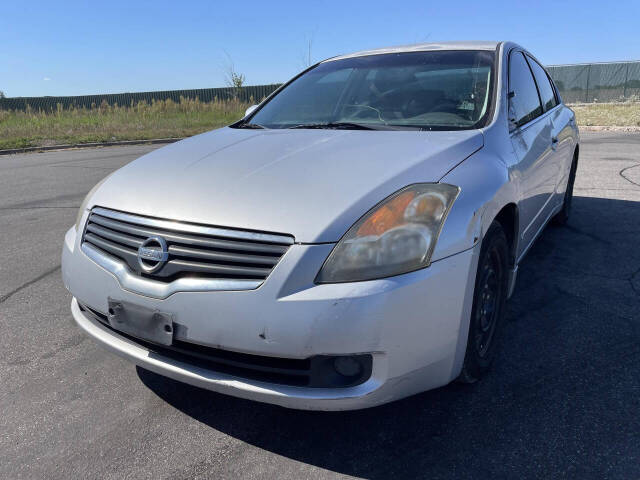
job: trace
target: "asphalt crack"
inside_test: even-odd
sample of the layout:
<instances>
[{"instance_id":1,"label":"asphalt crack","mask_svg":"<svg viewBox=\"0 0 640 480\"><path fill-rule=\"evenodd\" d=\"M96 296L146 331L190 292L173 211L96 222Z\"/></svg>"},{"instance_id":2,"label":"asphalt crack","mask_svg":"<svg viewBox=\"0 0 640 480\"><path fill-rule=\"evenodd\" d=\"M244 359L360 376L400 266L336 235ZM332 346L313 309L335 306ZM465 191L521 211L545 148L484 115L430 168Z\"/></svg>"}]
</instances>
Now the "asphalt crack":
<instances>
[{"instance_id":1,"label":"asphalt crack","mask_svg":"<svg viewBox=\"0 0 640 480\"><path fill-rule=\"evenodd\" d=\"M29 207L0 207L0 211L19 210L43 209L77 209L80 207L78 206L33 206Z\"/></svg>"},{"instance_id":2,"label":"asphalt crack","mask_svg":"<svg viewBox=\"0 0 640 480\"><path fill-rule=\"evenodd\" d=\"M35 283L60 270L61 265L57 265L57 266L43 273L35 278L24 283L15 289L4 295L0 297L0 304L4 303L4 302L17 293Z\"/></svg>"},{"instance_id":3,"label":"asphalt crack","mask_svg":"<svg viewBox=\"0 0 640 480\"><path fill-rule=\"evenodd\" d=\"M17 203L7 205L3 207L4 209L13 208L19 208L39 206L46 203L51 202L56 202L77 201L80 203L85 194L81 193L74 193L72 194L64 194L58 195L48 198L33 200Z\"/></svg>"},{"instance_id":4,"label":"asphalt crack","mask_svg":"<svg viewBox=\"0 0 640 480\"><path fill-rule=\"evenodd\" d=\"M624 173L629 170L633 168L640 167L640 164L636 164L628 167L626 167L619 171L619 175L624 179L634 185L640 187L640 184L627 177Z\"/></svg>"},{"instance_id":5,"label":"asphalt crack","mask_svg":"<svg viewBox=\"0 0 640 480\"><path fill-rule=\"evenodd\" d=\"M636 287L635 283L634 283L636 278L640 273L640 268L638 268L630 277L628 280L632 289L636 294L640 296L640 287Z\"/></svg>"},{"instance_id":6,"label":"asphalt crack","mask_svg":"<svg viewBox=\"0 0 640 480\"><path fill-rule=\"evenodd\" d=\"M49 167L56 168L75 168L92 169L103 170L112 171L115 169L112 167L108 167L88 166L68 165L52 165Z\"/></svg>"},{"instance_id":7,"label":"asphalt crack","mask_svg":"<svg viewBox=\"0 0 640 480\"><path fill-rule=\"evenodd\" d=\"M607 245L611 245L611 242L607 240L603 239L592 233L584 231L571 225L568 224L563 227L567 229L569 229L568 230L580 235L585 236L597 242Z\"/></svg>"}]
</instances>

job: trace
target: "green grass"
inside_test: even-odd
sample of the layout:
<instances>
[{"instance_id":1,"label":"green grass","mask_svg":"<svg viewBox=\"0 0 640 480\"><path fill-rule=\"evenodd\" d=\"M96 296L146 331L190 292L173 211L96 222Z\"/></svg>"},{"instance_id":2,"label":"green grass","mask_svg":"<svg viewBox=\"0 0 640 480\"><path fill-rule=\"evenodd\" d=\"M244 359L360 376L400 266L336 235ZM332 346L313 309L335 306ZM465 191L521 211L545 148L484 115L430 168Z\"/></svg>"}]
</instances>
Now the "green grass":
<instances>
[{"instance_id":1,"label":"green grass","mask_svg":"<svg viewBox=\"0 0 640 480\"><path fill-rule=\"evenodd\" d=\"M55 112L13 111L0 111L0 149L31 147L62 144L76 144L125 140L140 140L156 138L185 137L230 124L241 118L248 104L233 100L204 103L197 100L182 99L179 103L171 101L155 101L151 104L144 102L127 107L102 105L91 109L59 109ZM631 103L581 104L572 105L580 126L640 126L640 101Z\"/></svg>"},{"instance_id":2,"label":"green grass","mask_svg":"<svg viewBox=\"0 0 640 480\"><path fill-rule=\"evenodd\" d=\"M179 103L171 101L154 101L151 105L144 102L128 107L102 105L91 109L59 109L55 112L11 111L0 111L0 149L18 148L62 144L75 144L124 140L139 140L157 138L186 137L229 124L241 118L248 105L235 100L204 103L197 100L182 99Z\"/></svg>"}]
</instances>

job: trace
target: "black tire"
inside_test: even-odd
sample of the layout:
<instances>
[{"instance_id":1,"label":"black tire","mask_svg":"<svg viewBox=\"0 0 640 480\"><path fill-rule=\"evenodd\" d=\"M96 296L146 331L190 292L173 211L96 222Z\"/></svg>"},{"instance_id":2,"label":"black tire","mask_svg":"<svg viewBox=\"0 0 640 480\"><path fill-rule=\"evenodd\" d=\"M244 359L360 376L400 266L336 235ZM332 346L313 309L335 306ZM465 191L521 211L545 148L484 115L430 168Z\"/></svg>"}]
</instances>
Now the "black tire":
<instances>
[{"instance_id":1,"label":"black tire","mask_svg":"<svg viewBox=\"0 0 640 480\"><path fill-rule=\"evenodd\" d=\"M500 223L494 220L483 240L477 270L467 345L463 367L458 380L463 383L473 383L480 379L489 369L495 356L501 332L503 327L508 285L508 260L509 250L507 238Z\"/></svg>"},{"instance_id":2,"label":"black tire","mask_svg":"<svg viewBox=\"0 0 640 480\"><path fill-rule=\"evenodd\" d=\"M562 209L554 216L552 220L554 224L559 226L566 225L569 219L572 204L573 190L576 175L577 165L577 155L575 155L572 163L566 190L564 196Z\"/></svg>"}]
</instances>

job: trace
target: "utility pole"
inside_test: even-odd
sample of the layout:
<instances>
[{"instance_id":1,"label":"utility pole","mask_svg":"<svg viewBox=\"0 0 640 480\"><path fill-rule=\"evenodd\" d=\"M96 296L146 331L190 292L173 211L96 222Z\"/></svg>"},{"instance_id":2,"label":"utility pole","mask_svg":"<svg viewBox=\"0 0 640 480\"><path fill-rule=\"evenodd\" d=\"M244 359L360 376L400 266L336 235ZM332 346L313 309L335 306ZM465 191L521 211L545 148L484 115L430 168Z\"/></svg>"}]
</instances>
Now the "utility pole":
<instances>
[{"instance_id":1,"label":"utility pole","mask_svg":"<svg viewBox=\"0 0 640 480\"><path fill-rule=\"evenodd\" d=\"M588 103L589 85L590 76L591 70L591 64L589 64L588 67L587 77L586 90L585 99L585 103Z\"/></svg>"},{"instance_id":2,"label":"utility pole","mask_svg":"<svg viewBox=\"0 0 640 480\"><path fill-rule=\"evenodd\" d=\"M627 62L626 67L625 79L623 89L623 98L626 99L627 86L629 70L629 62Z\"/></svg>"}]
</instances>

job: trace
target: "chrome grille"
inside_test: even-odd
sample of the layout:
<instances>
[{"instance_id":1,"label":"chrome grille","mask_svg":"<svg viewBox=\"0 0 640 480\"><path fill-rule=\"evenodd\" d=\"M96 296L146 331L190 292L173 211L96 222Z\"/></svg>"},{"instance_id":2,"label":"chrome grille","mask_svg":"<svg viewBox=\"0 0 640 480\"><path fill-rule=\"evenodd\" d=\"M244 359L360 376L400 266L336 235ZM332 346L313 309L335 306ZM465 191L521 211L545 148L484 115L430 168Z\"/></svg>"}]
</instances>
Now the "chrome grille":
<instances>
[{"instance_id":1,"label":"chrome grille","mask_svg":"<svg viewBox=\"0 0 640 480\"><path fill-rule=\"evenodd\" d=\"M95 207L91 212L85 227L83 238L83 246L88 245L102 253L115 257L123 262L139 276L165 282L192 277L214 279L264 281L294 240L292 236L205 226L146 217ZM138 257L138 249L150 237L160 237L166 241L168 257L165 263L153 273L147 273L142 270Z\"/></svg>"}]
</instances>

